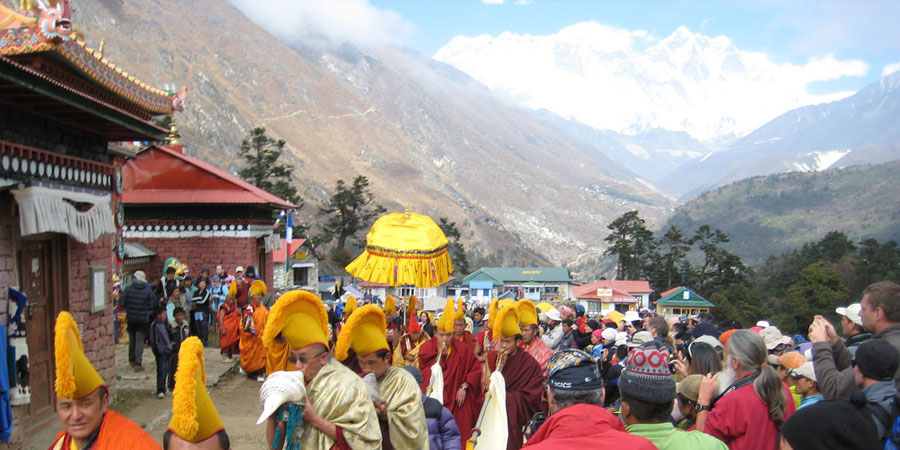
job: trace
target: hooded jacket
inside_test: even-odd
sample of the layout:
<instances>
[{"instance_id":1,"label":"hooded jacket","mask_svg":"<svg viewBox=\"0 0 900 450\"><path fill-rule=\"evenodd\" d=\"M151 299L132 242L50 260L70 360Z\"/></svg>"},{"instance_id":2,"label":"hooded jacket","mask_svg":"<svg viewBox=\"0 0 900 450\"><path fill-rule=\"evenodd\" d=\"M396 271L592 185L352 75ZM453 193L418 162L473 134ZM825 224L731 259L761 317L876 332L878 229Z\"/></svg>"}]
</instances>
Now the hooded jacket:
<instances>
[{"instance_id":1,"label":"hooded jacket","mask_svg":"<svg viewBox=\"0 0 900 450\"><path fill-rule=\"evenodd\" d=\"M621 421L611 413L599 406L581 403L570 406L558 411L547 419L528 441L523 448L531 450L564 450L578 448L624 448L638 450L651 450L656 448L650 441L645 438L627 433Z\"/></svg>"}]
</instances>

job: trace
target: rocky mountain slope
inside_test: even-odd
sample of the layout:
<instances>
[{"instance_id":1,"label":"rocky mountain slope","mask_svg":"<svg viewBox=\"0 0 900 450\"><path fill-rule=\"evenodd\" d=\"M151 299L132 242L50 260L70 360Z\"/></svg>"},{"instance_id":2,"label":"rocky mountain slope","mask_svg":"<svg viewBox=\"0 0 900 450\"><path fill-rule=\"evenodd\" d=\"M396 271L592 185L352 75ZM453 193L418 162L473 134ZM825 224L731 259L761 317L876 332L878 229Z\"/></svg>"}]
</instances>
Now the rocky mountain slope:
<instances>
[{"instance_id":1,"label":"rocky mountain slope","mask_svg":"<svg viewBox=\"0 0 900 450\"><path fill-rule=\"evenodd\" d=\"M86 0L78 3L73 22L93 46L105 39L105 57L152 85L185 84L190 88L186 111L176 117L188 152L229 170L236 170L238 144L252 126L265 126L271 135L288 141L288 159L295 167L294 180L309 205L303 211L307 221L316 223L315 205L328 196L337 179L349 180L359 174L368 176L378 199L392 211L406 207L435 217L446 217L460 225L468 248L498 255L508 264L564 264L578 256L601 253L606 224L625 211L635 208L652 221L660 221L674 205L654 190L636 181L628 170L525 109L509 106L462 72L412 51L387 48L364 52L351 45L313 38L290 47L280 42L226 2L209 0L187 2Z\"/></svg>"},{"instance_id":2,"label":"rocky mountain slope","mask_svg":"<svg viewBox=\"0 0 900 450\"><path fill-rule=\"evenodd\" d=\"M811 171L862 164L877 164L900 159L900 129L897 125L897 119L900 115L900 72L895 72L868 86L848 98L831 103L809 106L790 111L773 120L731 145L727 150L710 154L702 158L685 163L677 171L692 175L681 179L677 188L685 201L708 189L752 176L794 171Z\"/></svg>"},{"instance_id":3,"label":"rocky mountain slope","mask_svg":"<svg viewBox=\"0 0 900 450\"><path fill-rule=\"evenodd\" d=\"M725 231L732 240L725 246L740 256L749 264L759 263L769 256L785 253L805 243L821 239L827 232L835 230L844 232L853 242L868 238L900 240L900 176L900 161L876 165L783 174L754 177L708 191L678 208L667 224L675 224L687 234L693 233L700 225L707 224Z\"/></svg>"}]
</instances>

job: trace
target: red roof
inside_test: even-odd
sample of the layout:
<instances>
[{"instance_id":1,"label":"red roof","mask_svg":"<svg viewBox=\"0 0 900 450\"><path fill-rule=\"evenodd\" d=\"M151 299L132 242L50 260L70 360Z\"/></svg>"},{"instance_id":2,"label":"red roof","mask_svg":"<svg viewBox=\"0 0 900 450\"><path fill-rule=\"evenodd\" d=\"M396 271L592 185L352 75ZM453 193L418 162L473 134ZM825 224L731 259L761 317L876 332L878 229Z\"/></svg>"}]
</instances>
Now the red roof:
<instances>
[{"instance_id":1,"label":"red roof","mask_svg":"<svg viewBox=\"0 0 900 450\"><path fill-rule=\"evenodd\" d=\"M575 298L580 299L600 299L615 302L634 301L634 295L615 289L610 288L612 291L612 296L597 296L597 290L601 288L608 288L604 286L594 286L594 283L590 283L585 285L574 288L573 291Z\"/></svg>"},{"instance_id":2,"label":"red roof","mask_svg":"<svg viewBox=\"0 0 900 450\"><path fill-rule=\"evenodd\" d=\"M306 239L293 239L289 248L286 249L287 245L286 240L281 238L281 250L273 250L273 263L285 263L286 250L287 250L287 254L293 255L297 250L299 250L306 241Z\"/></svg>"},{"instance_id":3,"label":"red roof","mask_svg":"<svg viewBox=\"0 0 900 450\"><path fill-rule=\"evenodd\" d=\"M172 204L176 203L239 204L258 204L270 206L274 209L285 208L292 208L296 206L199 159L188 156L172 148L163 146L152 146L140 151L136 157L126 162L122 169L123 181L123 203L128 204Z\"/></svg>"},{"instance_id":4,"label":"red roof","mask_svg":"<svg viewBox=\"0 0 900 450\"><path fill-rule=\"evenodd\" d=\"M663 298L676 291L677 290L682 288L682 286L677 286L660 294L660 298Z\"/></svg>"},{"instance_id":5,"label":"red roof","mask_svg":"<svg viewBox=\"0 0 900 450\"><path fill-rule=\"evenodd\" d=\"M643 293L651 293L654 291L650 286L649 281L645 280L600 280L582 285L585 287L589 287L593 290L600 288L609 288L631 294L632 296Z\"/></svg>"}]
</instances>

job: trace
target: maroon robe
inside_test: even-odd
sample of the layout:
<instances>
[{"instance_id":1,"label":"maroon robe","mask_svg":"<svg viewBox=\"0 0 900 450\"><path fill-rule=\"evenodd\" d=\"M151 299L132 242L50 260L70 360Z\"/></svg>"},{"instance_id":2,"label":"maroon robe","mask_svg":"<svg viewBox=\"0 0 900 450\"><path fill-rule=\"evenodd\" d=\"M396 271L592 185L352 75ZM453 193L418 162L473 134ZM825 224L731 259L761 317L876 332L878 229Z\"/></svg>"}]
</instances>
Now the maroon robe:
<instances>
[{"instance_id":1,"label":"maroon robe","mask_svg":"<svg viewBox=\"0 0 900 450\"><path fill-rule=\"evenodd\" d=\"M541 401L543 381L543 373L538 363L532 356L522 349L518 349L514 355L506 360L501 371L506 384L506 408L508 420L508 439L507 450L513 450L520 449L523 444L522 428L541 407ZM489 352L487 356L488 365L491 372L495 370L498 352Z\"/></svg>"},{"instance_id":2,"label":"maroon robe","mask_svg":"<svg viewBox=\"0 0 900 450\"><path fill-rule=\"evenodd\" d=\"M462 449L470 437L482 405L482 366L469 348L450 338L450 355L442 359L440 365L443 371L444 385L444 406L450 410L456 421L460 433ZM423 381L423 389L427 388L431 377L431 367L436 362L437 354L437 338L432 338L421 345L419 352L419 366ZM469 386L462 406L457 407L456 398L458 389L465 382Z\"/></svg>"},{"instance_id":3,"label":"maroon robe","mask_svg":"<svg viewBox=\"0 0 900 450\"><path fill-rule=\"evenodd\" d=\"M469 348L474 354L476 342L475 337L472 333L468 331L464 331L463 337L458 338L454 334L453 339L459 343L462 343L469 347Z\"/></svg>"}]
</instances>

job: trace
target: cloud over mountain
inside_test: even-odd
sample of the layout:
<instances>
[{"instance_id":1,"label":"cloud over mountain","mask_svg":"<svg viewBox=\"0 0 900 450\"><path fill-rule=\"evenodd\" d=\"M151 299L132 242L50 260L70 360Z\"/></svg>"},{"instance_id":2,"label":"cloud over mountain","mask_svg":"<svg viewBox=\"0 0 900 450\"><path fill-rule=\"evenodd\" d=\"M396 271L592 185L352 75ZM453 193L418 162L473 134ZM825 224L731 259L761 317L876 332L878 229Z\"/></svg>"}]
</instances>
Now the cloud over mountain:
<instances>
[{"instance_id":1,"label":"cloud over mountain","mask_svg":"<svg viewBox=\"0 0 900 450\"><path fill-rule=\"evenodd\" d=\"M727 140L744 135L782 113L801 106L837 100L854 92L810 93L807 86L811 83L867 74L869 65L859 60L839 59L830 54L810 59L803 64L775 61L767 53L741 50L726 36L711 37L680 27L661 40L642 30L631 30L589 22L583 22L562 29L555 34L539 36L506 32L496 36L456 37L434 55L435 59L453 65L495 90L511 97L534 109L542 108L597 128L626 133L635 133L654 128L685 132L704 141Z\"/></svg>"}]
</instances>

